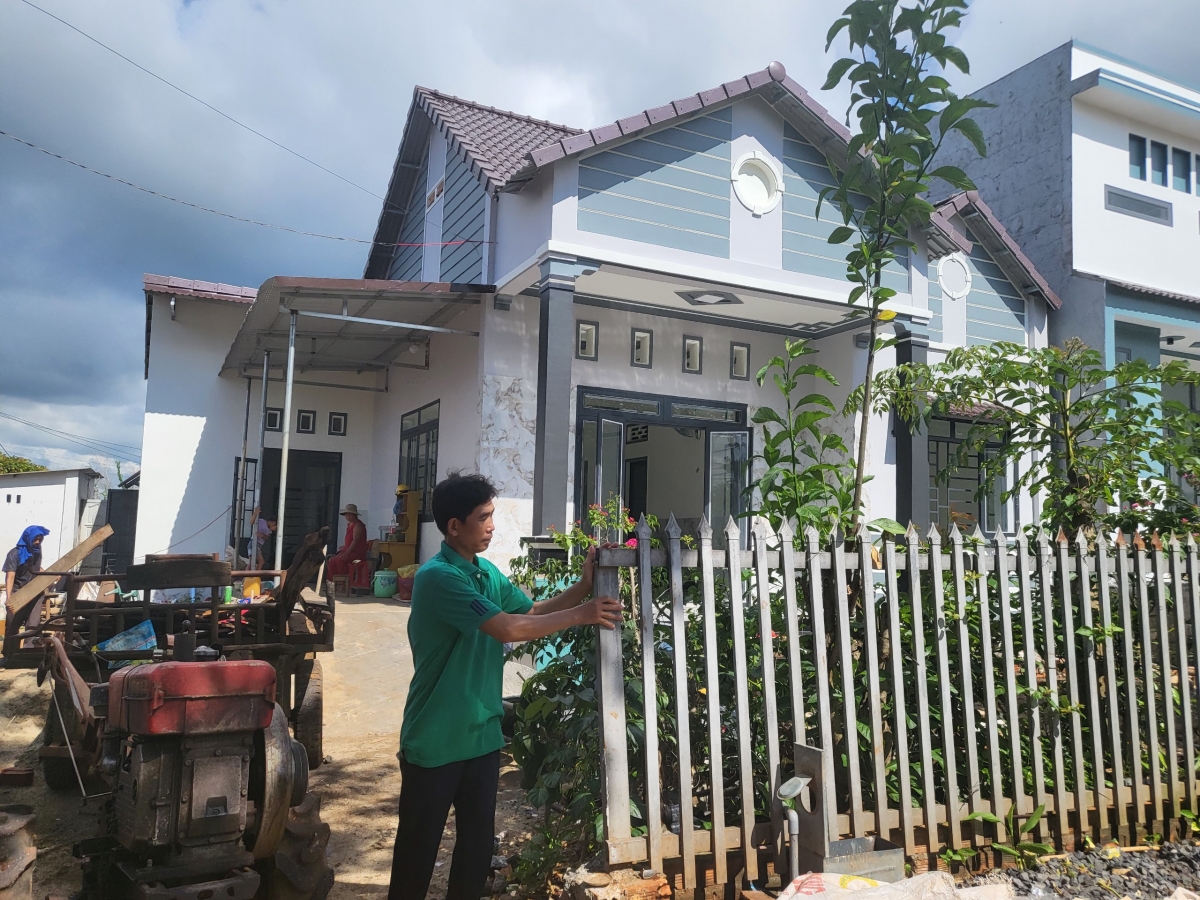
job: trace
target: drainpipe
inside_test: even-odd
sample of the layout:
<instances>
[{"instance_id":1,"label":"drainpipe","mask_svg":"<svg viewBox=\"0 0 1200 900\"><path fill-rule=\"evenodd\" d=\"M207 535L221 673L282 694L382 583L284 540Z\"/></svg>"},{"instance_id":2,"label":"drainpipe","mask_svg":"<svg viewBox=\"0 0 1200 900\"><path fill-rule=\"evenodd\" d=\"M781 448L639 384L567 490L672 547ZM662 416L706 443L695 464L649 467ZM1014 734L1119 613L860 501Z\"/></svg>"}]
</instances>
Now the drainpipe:
<instances>
[{"instance_id":1,"label":"drainpipe","mask_svg":"<svg viewBox=\"0 0 1200 900\"><path fill-rule=\"evenodd\" d=\"M285 396L284 400L279 492L278 494L275 569L283 570L283 546L286 510L286 496L290 439L290 429L295 356L295 343L297 316L296 310L292 310L290 316L288 353L285 382Z\"/></svg>"}]
</instances>

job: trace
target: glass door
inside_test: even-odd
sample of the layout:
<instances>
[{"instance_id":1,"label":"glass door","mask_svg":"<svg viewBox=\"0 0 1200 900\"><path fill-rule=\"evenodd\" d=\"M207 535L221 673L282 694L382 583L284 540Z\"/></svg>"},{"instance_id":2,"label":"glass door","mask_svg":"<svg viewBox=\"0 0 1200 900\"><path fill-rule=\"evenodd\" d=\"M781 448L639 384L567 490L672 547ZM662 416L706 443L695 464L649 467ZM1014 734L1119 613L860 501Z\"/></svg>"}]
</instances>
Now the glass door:
<instances>
[{"instance_id":1,"label":"glass door","mask_svg":"<svg viewBox=\"0 0 1200 900\"><path fill-rule=\"evenodd\" d=\"M594 505L605 507L614 502L619 507L623 504L622 485L624 434L624 425L620 422L609 420L584 420L582 430L580 499L583 507L578 516L587 531L592 531L587 523L588 508Z\"/></svg>"},{"instance_id":2,"label":"glass door","mask_svg":"<svg viewBox=\"0 0 1200 900\"><path fill-rule=\"evenodd\" d=\"M713 532L713 546L721 549L725 548L725 529L731 516L736 520L746 507L744 493L748 483L749 467L749 434L744 431L710 431L708 467L709 519Z\"/></svg>"}]
</instances>

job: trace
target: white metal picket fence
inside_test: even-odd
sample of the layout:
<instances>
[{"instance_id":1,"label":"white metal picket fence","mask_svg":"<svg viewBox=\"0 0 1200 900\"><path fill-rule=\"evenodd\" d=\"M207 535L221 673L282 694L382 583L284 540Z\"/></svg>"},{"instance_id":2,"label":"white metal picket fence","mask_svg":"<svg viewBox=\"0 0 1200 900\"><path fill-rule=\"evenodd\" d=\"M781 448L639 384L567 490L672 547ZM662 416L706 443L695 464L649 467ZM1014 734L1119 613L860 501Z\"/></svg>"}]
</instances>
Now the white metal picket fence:
<instances>
[{"instance_id":1,"label":"white metal picket fence","mask_svg":"<svg viewBox=\"0 0 1200 900\"><path fill-rule=\"evenodd\" d=\"M1197 809L1196 674L1200 653L1200 564L1195 541L1091 538L965 537L955 528L944 546L935 530L923 541L912 527L903 539L821 543L815 530L801 537L757 526L745 544L736 521L725 528L727 550L716 550L706 521L689 549L672 516L661 547L652 547L649 526L639 525L637 547L601 551L595 591L617 595L621 578L632 579L635 601L627 631L601 631L598 662L604 784L604 823L609 864L641 863L661 872L664 860L681 858L683 887L695 889L700 855L716 884L728 883L732 864L751 882L759 877L759 849L779 846L782 809L774 791L789 775L792 740L822 748L826 822L833 837L883 836L900 845L919 868L939 865L939 854L1005 839L1004 826L966 820L975 811L1005 818L1013 804L1021 822L1042 804L1047 809L1035 835L1066 850L1088 835L1098 841L1175 833Z\"/></svg>"}]
</instances>

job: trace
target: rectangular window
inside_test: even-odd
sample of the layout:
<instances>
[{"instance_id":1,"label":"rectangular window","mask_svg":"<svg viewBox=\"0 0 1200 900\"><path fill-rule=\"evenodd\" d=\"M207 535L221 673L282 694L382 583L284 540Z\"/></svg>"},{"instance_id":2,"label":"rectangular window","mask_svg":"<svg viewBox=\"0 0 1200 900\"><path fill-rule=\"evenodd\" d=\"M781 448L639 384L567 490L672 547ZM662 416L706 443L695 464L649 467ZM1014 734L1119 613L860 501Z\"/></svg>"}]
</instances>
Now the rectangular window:
<instances>
[{"instance_id":1,"label":"rectangular window","mask_svg":"<svg viewBox=\"0 0 1200 900\"><path fill-rule=\"evenodd\" d=\"M673 418L691 419L715 422L741 424L742 420L741 410L733 408L704 406L692 403L686 403L672 402L670 413Z\"/></svg>"},{"instance_id":2,"label":"rectangular window","mask_svg":"<svg viewBox=\"0 0 1200 900\"><path fill-rule=\"evenodd\" d=\"M316 411L312 410L298 410L297 415L297 433L302 434L315 434Z\"/></svg>"},{"instance_id":3,"label":"rectangular window","mask_svg":"<svg viewBox=\"0 0 1200 900\"><path fill-rule=\"evenodd\" d=\"M636 398L617 397L597 394L584 394L583 404L586 408L618 411L640 415L657 416L661 415L661 406L658 401Z\"/></svg>"},{"instance_id":4,"label":"rectangular window","mask_svg":"<svg viewBox=\"0 0 1200 900\"><path fill-rule=\"evenodd\" d=\"M1161 186L1167 186L1167 145L1152 140L1150 147L1151 177L1152 183Z\"/></svg>"},{"instance_id":5,"label":"rectangular window","mask_svg":"<svg viewBox=\"0 0 1200 900\"><path fill-rule=\"evenodd\" d=\"M1175 190L1191 194L1191 161L1192 155L1190 151L1172 148L1172 186Z\"/></svg>"},{"instance_id":6,"label":"rectangular window","mask_svg":"<svg viewBox=\"0 0 1200 900\"><path fill-rule=\"evenodd\" d=\"M598 323L586 321L577 321L576 348L576 358L584 360L596 360L598 356Z\"/></svg>"},{"instance_id":7,"label":"rectangular window","mask_svg":"<svg viewBox=\"0 0 1200 900\"><path fill-rule=\"evenodd\" d=\"M346 436L348 423L348 415L343 412L329 412L328 433L331 436Z\"/></svg>"},{"instance_id":8,"label":"rectangular window","mask_svg":"<svg viewBox=\"0 0 1200 900\"><path fill-rule=\"evenodd\" d=\"M682 368L684 373L693 374L702 374L702 351L703 343L701 338L684 335L683 340L683 355Z\"/></svg>"},{"instance_id":9,"label":"rectangular window","mask_svg":"<svg viewBox=\"0 0 1200 900\"><path fill-rule=\"evenodd\" d=\"M647 368L652 368L652 358L653 336L651 331L634 328L631 332L631 366Z\"/></svg>"},{"instance_id":10,"label":"rectangular window","mask_svg":"<svg viewBox=\"0 0 1200 900\"><path fill-rule=\"evenodd\" d=\"M266 408L265 430L273 432L282 432L283 412L282 408L275 408L270 407Z\"/></svg>"},{"instance_id":11,"label":"rectangular window","mask_svg":"<svg viewBox=\"0 0 1200 900\"><path fill-rule=\"evenodd\" d=\"M731 343L730 368L730 378L736 380L749 380L750 344Z\"/></svg>"},{"instance_id":12,"label":"rectangular window","mask_svg":"<svg viewBox=\"0 0 1200 900\"><path fill-rule=\"evenodd\" d=\"M432 514L432 490L436 482L440 413L440 401L436 401L403 416L400 447L399 483L407 485L408 489L421 492L421 519L428 522Z\"/></svg>"},{"instance_id":13,"label":"rectangular window","mask_svg":"<svg viewBox=\"0 0 1200 900\"><path fill-rule=\"evenodd\" d=\"M1173 224L1173 209L1172 204L1149 197L1112 187L1105 186L1105 208L1112 211L1169 226Z\"/></svg>"},{"instance_id":14,"label":"rectangular window","mask_svg":"<svg viewBox=\"0 0 1200 900\"><path fill-rule=\"evenodd\" d=\"M1146 157L1147 143L1145 137L1129 134L1129 177L1139 180L1145 181L1147 176L1146 169Z\"/></svg>"}]
</instances>

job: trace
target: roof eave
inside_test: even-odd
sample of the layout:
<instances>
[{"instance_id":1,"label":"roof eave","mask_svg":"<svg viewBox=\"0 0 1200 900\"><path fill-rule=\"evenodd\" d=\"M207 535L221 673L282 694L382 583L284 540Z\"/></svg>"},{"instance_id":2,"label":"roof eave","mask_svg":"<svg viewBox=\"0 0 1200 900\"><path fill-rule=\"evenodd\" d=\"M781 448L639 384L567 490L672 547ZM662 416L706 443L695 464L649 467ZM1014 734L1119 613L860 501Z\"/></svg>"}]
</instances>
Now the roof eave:
<instances>
[{"instance_id":1,"label":"roof eave","mask_svg":"<svg viewBox=\"0 0 1200 900\"><path fill-rule=\"evenodd\" d=\"M996 216L975 189L955 194L938 204L937 213L947 217L956 213L975 230L988 248L996 262L1024 293L1039 297L1045 301L1050 308L1057 310L1062 307L1062 301Z\"/></svg>"}]
</instances>

